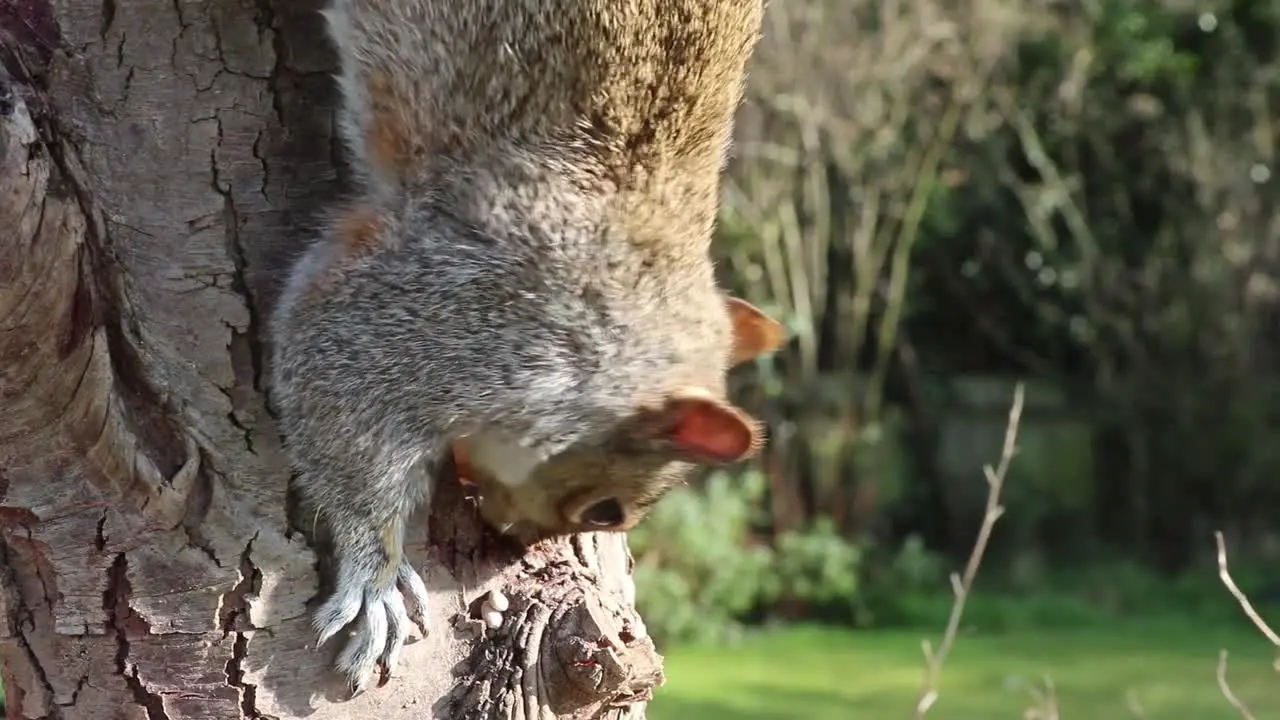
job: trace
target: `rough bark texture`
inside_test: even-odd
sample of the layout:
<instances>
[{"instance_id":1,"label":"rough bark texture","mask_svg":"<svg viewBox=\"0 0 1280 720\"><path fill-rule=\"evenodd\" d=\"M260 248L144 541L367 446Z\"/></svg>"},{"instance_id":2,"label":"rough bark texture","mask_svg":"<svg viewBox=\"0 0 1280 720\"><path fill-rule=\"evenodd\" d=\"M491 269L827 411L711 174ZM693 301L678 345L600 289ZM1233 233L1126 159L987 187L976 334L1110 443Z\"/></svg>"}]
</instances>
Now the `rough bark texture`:
<instances>
[{"instance_id":1,"label":"rough bark texture","mask_svg":"<svg viewBox=\"0 0 1280 720\"><path fill-rule=\"evenodd\" d=\"M433 505L430 538L419 523L409 551L433 592L431 636L408 646L400 672L388 684L351 700L329 666L335 647L315 649L308 610L319 586L312 546L289 522L288 474L265 400L260 332L282 267L304 240L311 211L340 191L332 127L331 60L313 0L0 0L0 280L0 648L8 718L458 718L643 717L643 701L661 678L661 663L633 608L625 540L617 535L579 536L520 553L483 530L459 487L448 483ZM474 618L484 593L497 586L513 600L501 630L483 632Z\"/></svg>"}]
</instances>

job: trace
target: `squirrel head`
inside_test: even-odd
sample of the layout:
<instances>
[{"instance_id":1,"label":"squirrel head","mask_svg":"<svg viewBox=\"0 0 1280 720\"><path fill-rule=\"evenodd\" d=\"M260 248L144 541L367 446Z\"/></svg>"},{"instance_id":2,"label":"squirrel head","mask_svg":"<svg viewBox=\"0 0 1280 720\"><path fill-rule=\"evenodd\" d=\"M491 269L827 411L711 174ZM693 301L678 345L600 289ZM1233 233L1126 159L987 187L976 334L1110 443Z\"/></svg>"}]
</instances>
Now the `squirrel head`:
<instances>
[{"instance_id":1,"label":"squirrel head","mask_svg":"<svg viewBox=\"0 0 1280 720\"><path fill-rule=\"evenodd\" d=\"M764 445L763 425L745 412L706 388L680 387L635 412L603 440L572 446L541 463L526 481L514 486L501 483L470 463L465 442L453 445L459 478L478 487L480 516L492 527L527 544L558 535L596 531L624 532L634 527L672 486L686 481L701 468L725 465L754 456ZM781 325L744 301L732 297L726 302L734 334L730 362L735 365L776 349L786 339Z\"/></svg>"}]
</instances>

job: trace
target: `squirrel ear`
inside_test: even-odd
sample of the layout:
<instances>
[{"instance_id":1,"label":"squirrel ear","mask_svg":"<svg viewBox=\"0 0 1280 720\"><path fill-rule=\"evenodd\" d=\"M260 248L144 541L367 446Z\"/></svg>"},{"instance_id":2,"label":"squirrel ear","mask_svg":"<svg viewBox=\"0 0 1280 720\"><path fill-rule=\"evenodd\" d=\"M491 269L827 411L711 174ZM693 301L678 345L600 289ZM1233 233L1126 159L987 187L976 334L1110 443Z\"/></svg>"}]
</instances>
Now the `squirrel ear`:
<instances>
[{"instance_id":1,"label":"squirrel ear","mask_svg":"<svg viewBox=\"0 0 1280 720\"><path fill-rule=\"evenodd\" d=\"M730 297L726 302L732 325L734 341L730 364L736 365L777 349L785 342L786 334L783 326L746 301L738 298Z\"/></svg>"},{"instance_id":2,"label":"squirrel ear","mask_svg":"<svg viewBox=\"0 0 1280 720\"><path fill-rule=\"evenodd\" d=\"M661 437L682 454L696 462L713 464L734 462L749 457L759 450L762 441L759 423L737 408L712 398L693 396L670 399L665 409Z\"/></svg>"}]
</instances>

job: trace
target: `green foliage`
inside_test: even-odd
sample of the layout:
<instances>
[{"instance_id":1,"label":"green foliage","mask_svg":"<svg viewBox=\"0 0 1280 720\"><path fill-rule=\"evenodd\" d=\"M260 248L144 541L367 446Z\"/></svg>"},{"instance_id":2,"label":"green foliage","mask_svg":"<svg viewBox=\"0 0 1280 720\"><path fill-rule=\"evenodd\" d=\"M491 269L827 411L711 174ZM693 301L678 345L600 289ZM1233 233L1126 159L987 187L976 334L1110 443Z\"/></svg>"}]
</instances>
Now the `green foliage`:
<instances>
[{"instance_id":1,"label":"green foliage","mask_svg":"<svg viewBox=\"0 0 1280 720\"><path fill-rule=\"evenodd\" d=\"M1116 618L1180 618L1219 625L1234 625L1246 629L1252 626L1218 576L1217 568L1207 564L1193 566L1172 579L1163 577L1134 561L1115 561L1056 571L1036 594L1067 598L1086 604L1097 612ZM1251 602L1266 617L1280 617L1280 610L1275 595L1274 572L1270 564L1249 564L1237 558L1232 569L1234 581L1251 596Z\"/></svg>"},{"instance_id":2,"label":"green foliage","mask_svg":"<svg viewBox=\"0 0 1280 720\"><path fill-rule=\"evenodd\" d=\"M837 533L832 523L824 520L803 531L782 534L773 548L752 536L752 529L765 488L765 477L755 470L735 475L723 471L710 475L703 490L684 487L673 490L631 534L630 544L636 563L637 602L651 635L659 642L725 642L740 637L744 622L753 615L766 614L779 602L800 602L847 618L857 598L860 550Z\"/></svg>"},{"instance_id":3,"label":"green foliage","mask_svg":"<svg viewBox=\"0 0 1280 720\"><path fill-rule=\"evenodd\" d=\"M1043 377L1069 392L1087 414L1080 427L1108 445L1104 451L1061 466L1062 472L1017 465L1033 479L1010 483L1004 537L1043 544L1052 559L1105 544L1169 567L1185 567L1209 543L1184 541L1211 516L1266 527L1280 505L1280 487L1268 479L1276 463L1274 361L1280 351L1273 329L1280 280L1269 258L1276 254L1275 217L1274 117L1280 90L1280 4L1255 0L1211 0L1197 5L1156 0L1091 0L1027 22L1011 33L1014 59L993 73L990 96L1006 100L975 108L970 134L952 147L947 161L964 179L949 193L931 195L915 256L906 330L932 370L949 379L959 373L1012 371ZM1266 301L1248 287L1269 287Z\"/></svg>"},{"instance_id":4,"label":"green foliage","mask_svg":"<svg viewBox=\"0 0 1280 720\"><path fill-rule=\"evenodd\" d=\"M933 586L947 576L945 561L939 554L929 550L919 535L910 535L904 542L895 555L891 565L891 569L901 588L912 590L918 590Z\"/></svg>"},{"instance_id":5,"label":"green foliage","mask_svg":"<svg viewBox=\"0 0 1280 720\"><path fill-rule=\"evenodd\" d=\"M960 565L929 549L919 536L909 536L899 547L858 547L840 535L826 518L799 532L783 533L771 547L753 537L765 484L762 474L717 472L708 479L705 489L680 488L672 492L632 534L631 546L636 558L637 600L650 631L659 643L716 644L738 640L750 620L770 616L775 608L807 608L811 616L869 627L943 627L954 602L949 575ZM1190 620L1248 629L1248 623L1211 568L1197 567L1170 581L1133 561L1110 561L1042 572L1029 581L1017 574L1015 566L987 565L968 601L962 627L965 632L1018 633L1041 629L1084 629L1115 621ZM1235 577L1265 615L1280 614L1271 571L1264 565L1237 562Z\"/></svg>"},{"instance_id":6,"label":"green foliage","mask_svg":"<svg viewBox=\"0 0 1280 720\"><path fill-rule=\"evenodd\" d=\"M769 576L766 597L770 599L796 600L822 608L842 608L847 616L855 606L859 590L858 571L862 554L860 550L837 532L829 518L819 518L813 526L802 532L789 532L778 537L772 572Z\"/></svg>"},{"instance_id":7,"label":"green foliage","mask_svg":"<svg viewBox=\"0 0 1280 720\"><path fill-rule=\"evenodd\" d=\"M1280 385L1274 378L1280 343L1273 327L1280 307L1274 124L1280 90L1280 3L1257 0L1095 0L1044 7L1014 0L971 6L929 2L838 10L830 3L788 3L758 54L728 179L718 249L731 287L783 316L796 332L786 352L760 365L757 399L794 430L782 458L804 498L859 530L892 527L881 548L843 548L831 526L818 521L801 537L779 537L758 577L743 579L727 615L770 604L834 606L854 596L858 623L876 626L944 619L951 600L945 563L915 538L894 549L900 535L918 531L960 558L981 513L985 485L978 472L946 473L947 455L957 447L983 462L993 461L975 426L999 444L1004 414L950 413L943 392L958 376L1031 376L1065 396L1064 406L1029 409L985 574L1004 570L1004 596L981 589L970 612L980 626L1075 625L1103 616L1230 613L1204 568L1173 583L1119 562L1065 576L1060 567L1111 552L1162 568L1189 568L1213 549L1206 530L1226 524L1254 545L1280 509L1280 485L1271 478L1279 461ZM870 448L894 403L908 408L911 463L887 468ZM701 584L674 570L686 595L692 603ZM919 28L945 28L946 42L929 42Z\"/></svg>"},{"instance_id":8,"label":"green foliage","mask_svg":"<svg viewBox=\"0 0 1280 720\"><path fill-rule=\"evenodd\" d=\"M650 633L656 640L721 641L733 638L740 630L740 618L753 609L764 593L773 552L765 546L748 546L750 530L766 481L758 471L734 475L722 471L710 475L702 492L685 486L671 491L640 526L631 531L630 544L636 563L637 602Z\"/></svg>"},{"instance_id":9,"label":"green foliage","mask_svg":"<svg viewBox=\"0 0 1280 720\"><path fill-rule=\"evenodd\" d=\"M1098 562L1050 572L1035 586L1016 581L1009 569L991 564L989 557L968 599L961 625L965 632L1018 633L1052 629L1061 630L1084 629L1122 622L1186 622L1248 631L1252 625L1218 578L1216 568L1195 567L1170 580L1133 561ZM865 581L859 623L876 627L944 627L954 602L945 561L911 541L893 557L888 570L875 573ZM1270 567L1239 564L1232 573L1264 617L1280 618L1280 600ZM923 569L917 573L906 569L918 564Z\"/></svg>"},{"instance_id":10,"label":"green foliage","mask_svg":"<svg viewBox=\"0 0 1280 720\"><path fill-rule=\"evenodd\" d=\"M1113 70L1121 81L1149 84L1166 82L1184 88L1191 83L1201 60L1195 53L1178 48L1178 36L1194 17L1185 12L1173 12L1169 3L1152 0L1137 2L1130 0L1106 0L1100 3L1093 21L1094 43L1101 53L1098 64L1100 68ZM1209 8L1197 6L1196 11L1201 12Z\"/></svg>"},{"instance_id":11,"label":"green foliage","mask_svg":"<svg viewBox=\"0 0 1280 720\"><path fill-rule=\"evenodd\" d=\"M946 561L942 556L930 550L919 536L911 534L891 555L873 547L872 559L865 568L864 592L859 599L856 616L857 624L864 627L890 627L930 622L935 619L931 611L936 604L935 600L947 583Z\"/></svg>"}]
</instances>

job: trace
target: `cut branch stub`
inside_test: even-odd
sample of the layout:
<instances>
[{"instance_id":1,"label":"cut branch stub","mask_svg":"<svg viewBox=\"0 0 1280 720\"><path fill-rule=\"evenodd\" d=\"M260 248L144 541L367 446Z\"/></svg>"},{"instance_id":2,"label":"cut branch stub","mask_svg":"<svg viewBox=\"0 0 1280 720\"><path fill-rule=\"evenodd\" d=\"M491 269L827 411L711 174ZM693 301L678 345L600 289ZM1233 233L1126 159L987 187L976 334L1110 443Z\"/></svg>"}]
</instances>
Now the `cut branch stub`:
<instances>
[{"instance_id":1,"label":"cut branch stub","mask_svg":"<svg viewBox=\"0 0 1280 720\"><path fill-rule=\"evenodd\" d=\"M581 719L609 717L611 712L652 698L652 690L663 683L662 661L634 611L597 589L590 579L584 580L581 568L573 568L562 562L552 562L538 571L522 573L521 589L508 592L512 605L504 615L504 624L499 630L485 630L479 621L459 617L459 630L483 634L483 641L474 644L471 654L454 669L459 681L440 713L442 717L475 718L507 717L531 720L551 717Z\"/></svg>"},{"instance_id":2,"label":"cut branch stub","mask_svg":"<svg viewBox=\"0 0 1280 720\"><path fill-rule=\"evenodd\" d=\"M511 600L499 629L488 629L479 617L487 592L474 598L465 614L455 617L455 631L474 640L468 654L454 667L455 687L436 707L436 716L469 720L494 717L527 720L643 717L643 705L663 682L662 660L621 583L611 587L609 580L629 582L626 565L625 537L610 533L584 534L544 541L523 552L507 542L493 542L494 532L480 529L478 517L459 517L459 513L437 512L432 533L452 533L454 542L467 543L469 526L484 537L470 537L483 559L476 565L490 568L484 585L501 591ZM437 507L459 507L449 496L461 492L455 483L444 483Z\"/></svg>"},{"instance_id":3,"label":"cut branch stub","mask_svg":"<svg viewBox=\"0 0 1280 720\"><path fill-rule=\"evenodd\" d=\"M629 624L629 611L623 607L605 608L604 597L572 591L560 607L561 613L553 613L550 629L553 641L544 650L540 658L549 687L554 691L547 698L549 706L557 713L571 712L581 704L598 702L600 698L607 698L606 705L617 706L650 700L654 689L664 682L661 657L657 654L651 640Z\"/></svg>"}]
</instances>

